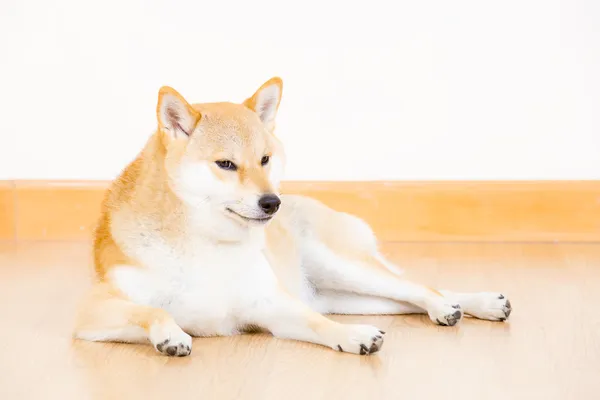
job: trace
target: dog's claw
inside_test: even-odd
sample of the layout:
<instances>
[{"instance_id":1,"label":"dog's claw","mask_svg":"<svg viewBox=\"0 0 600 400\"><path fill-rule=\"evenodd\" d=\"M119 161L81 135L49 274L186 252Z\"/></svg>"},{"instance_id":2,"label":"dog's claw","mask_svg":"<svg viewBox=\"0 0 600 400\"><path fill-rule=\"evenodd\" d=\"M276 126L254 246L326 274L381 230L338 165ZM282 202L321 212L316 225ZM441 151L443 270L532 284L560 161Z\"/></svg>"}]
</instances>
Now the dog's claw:
<instances>
[{"instance_id":1,"label":"dog's claw","mask_svg":"<svg viewBox=\"0 0 600 400\"><path fill-rule=\"evenodd\" d=\"M360 355L364 355L369 354L369 349L363 344L360 345L361 350L360 351Z\"/></svg>"}]
</instances>

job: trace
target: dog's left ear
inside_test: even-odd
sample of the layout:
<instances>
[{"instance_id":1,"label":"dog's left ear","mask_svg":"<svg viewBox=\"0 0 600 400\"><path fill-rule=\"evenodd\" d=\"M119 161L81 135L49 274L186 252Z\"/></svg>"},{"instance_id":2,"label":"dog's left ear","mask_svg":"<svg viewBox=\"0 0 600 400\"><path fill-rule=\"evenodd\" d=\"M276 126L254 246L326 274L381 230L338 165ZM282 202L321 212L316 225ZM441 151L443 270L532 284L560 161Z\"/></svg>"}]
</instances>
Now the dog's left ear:
<instances>
[{"instance_id":1,"label":"dog's left ear","mask_svg":"<svg viewBox=\"0 0 600 400\"><path fill-rule=\"evenodd\" d=\"M194 110L192 106L174 89L164 85L159 91L158 101L156 110L159 128L173 138L184 137L189 137L201 118L201 114Z\"/></svg>"},{"instance_id":2,"label":"dog's left ear","mask_svg":"<svg viewBox=\"0 0 600 400\"><path fill-rule=\"evenodd\" d=\"M271 132L274 128L276 115L281 100L283 85L281 78L277 77L273 77L262 85L254 94L253 96L245 100L243 104L258 114L259 118L267 127Z\"/></svg>"}]
</instances>

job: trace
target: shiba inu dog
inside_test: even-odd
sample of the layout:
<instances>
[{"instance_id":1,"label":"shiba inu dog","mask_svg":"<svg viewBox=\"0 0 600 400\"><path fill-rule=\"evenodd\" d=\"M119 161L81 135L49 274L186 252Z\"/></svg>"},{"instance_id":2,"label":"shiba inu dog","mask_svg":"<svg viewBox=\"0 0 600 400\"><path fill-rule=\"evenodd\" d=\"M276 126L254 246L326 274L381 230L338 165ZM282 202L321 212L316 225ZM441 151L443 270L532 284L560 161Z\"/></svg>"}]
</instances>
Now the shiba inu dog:
<instances>
[{"instance_id":1,"label":"shiba inu dog","mask_svg":"<svg viewBox=\"0 0 600 400\"><path fill-rule=\"evenodd\" d=\"M192 350L192 336L222 336L243 333L250 327L263 329L277 337L310 342L343 352L365 355L379 352L386 334L375 326L334 322L326 314L389 314L426 313L435 324L451 326L457 324L465 314L493 321L504 321L511 312L510 301L498 292L459 293L435 290L403 279L400 270L380 254L375 236L368 224L357 217L334 210L315 200L300 196L281 195L278 190L286 159L282 144L274 133L283 87L281 79L275 77L266 82L250 97L240 103L208 103L191 105L174 89L165 86L158 92L157 128L135 160L130 163L112 184L103 202L101 217L95 231L94 253L97 281L81 305L74 332L76 338L93 341L149 342L160 352L170 356L187 356Z\"/></svg>"}]
</instances>

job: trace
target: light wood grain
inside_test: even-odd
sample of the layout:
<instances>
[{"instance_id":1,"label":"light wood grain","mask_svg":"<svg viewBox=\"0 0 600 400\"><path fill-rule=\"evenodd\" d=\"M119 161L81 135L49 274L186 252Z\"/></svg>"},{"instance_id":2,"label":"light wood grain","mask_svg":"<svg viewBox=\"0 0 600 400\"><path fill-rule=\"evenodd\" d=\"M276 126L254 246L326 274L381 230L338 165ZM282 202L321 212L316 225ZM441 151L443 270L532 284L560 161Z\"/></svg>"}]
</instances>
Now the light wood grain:
<instances>
[{"instance_id":1,"label":"light wood grain","mask_svg":"<svg viewBox=\"0 0 600 400\"><path fill-rule=\"evenodd\" d=\"M250 335L227 338L195 339L193 354L187 358L167 358L156 353L150 346L94 343L70 340L70 330L77 299L91 283L90 246L85 242L45 242L13 243L0 242L0 355L0 399L196 399L390 399L505 399L584 400L598 398L600 362L600 244L387 244L384 249L391 259L404 266L410 276L432 286L462 291L483 290L501 291L511 298L514 310L508 323L495 323L467 318L457 327L436 327L424 316L370 316L334 317L343 321L375 324L388 332L382 351L374 356L362 357L335 352L315 345L275 339L267 335Z\"/></svg>"},{"instance_id":2,"label":"light wood grain","mask_svg":"<svg viewBox=\"0 0 600 400\"><path fill-rule=\"evenodd\" d=\"M366 220L373 228L381 240L394 241L600 241L600 181L532 181L526 182L499 181L495 182L283 182L283 193L305 194L318 199L338 210L352 213ZM88 240L97 220L101 202L108 182L16 181L15 210L17 240ZM14 221L0 219L0 232L10 232Z\"/></svg>"}]
</instances>

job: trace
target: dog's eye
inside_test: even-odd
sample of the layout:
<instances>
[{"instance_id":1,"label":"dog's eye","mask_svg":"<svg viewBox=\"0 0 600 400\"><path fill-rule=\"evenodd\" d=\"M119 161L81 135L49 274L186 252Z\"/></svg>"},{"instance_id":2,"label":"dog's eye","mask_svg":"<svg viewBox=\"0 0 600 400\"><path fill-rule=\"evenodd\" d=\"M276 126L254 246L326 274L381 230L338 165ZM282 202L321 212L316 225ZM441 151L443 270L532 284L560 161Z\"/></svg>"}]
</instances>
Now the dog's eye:
<instances>
[{"instance_id":1,"label":"dog's eye","mask_svg":"<svg viewBox=\"0 0 600 400\"><path fill-rule=\"evenodd\" d=\"M263 156L261 160L261 165L264 166L269 163L270 157L268 156Z\"/></svg>"},{"instance_id":2,"label":"dog's eye","mask_svg":"<svg viewBox=\"0 0 600 400\"><path fill-rule=\"evenodd\" d=\"M237 170L237 166L232 162L228 160L220 160L215 162L221 169L234 171Z\"/></svg>"}]
</instances>

